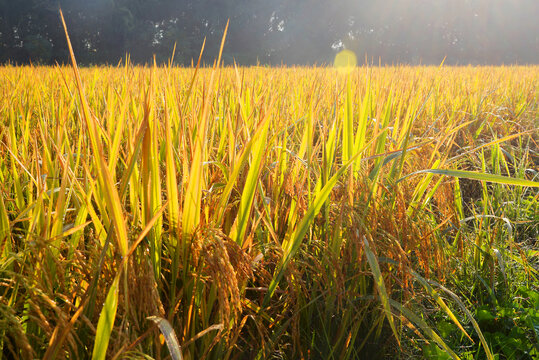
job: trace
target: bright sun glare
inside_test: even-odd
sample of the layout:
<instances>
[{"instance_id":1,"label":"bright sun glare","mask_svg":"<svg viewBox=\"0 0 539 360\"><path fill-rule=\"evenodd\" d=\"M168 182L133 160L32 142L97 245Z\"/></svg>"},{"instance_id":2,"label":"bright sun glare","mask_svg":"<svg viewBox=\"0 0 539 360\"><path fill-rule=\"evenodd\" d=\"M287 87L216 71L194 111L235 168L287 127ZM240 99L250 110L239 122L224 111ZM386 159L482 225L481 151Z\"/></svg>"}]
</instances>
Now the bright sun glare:
<instances>
[{"instance_id":1,"label":"bright sun glare","mask_svg":"<svg viewBox=\"0 0 539 360\"><path fill-rule=\"evenodd\" d=\"M334 65L337 68L351 68L356 66L357 65L357 61L355 53L353 51L344 49L346 50L341 51L335 56Z\"/></svg>"}]
</instances>

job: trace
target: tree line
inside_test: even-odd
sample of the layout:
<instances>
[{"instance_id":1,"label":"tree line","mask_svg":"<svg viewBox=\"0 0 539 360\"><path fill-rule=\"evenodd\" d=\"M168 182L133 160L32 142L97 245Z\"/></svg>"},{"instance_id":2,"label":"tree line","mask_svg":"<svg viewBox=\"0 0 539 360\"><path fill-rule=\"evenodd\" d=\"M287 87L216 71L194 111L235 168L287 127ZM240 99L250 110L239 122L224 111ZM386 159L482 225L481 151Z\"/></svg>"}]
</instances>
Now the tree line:
<instances>
[{"instance_id":1,"label":"tree line","mask_svg":"<svg viewBox=\"0 0 539 360\"><path fill-rule=\"evenodd\" d=\"M76 56L81 64L115 64L128 54L134 63L151 63L154 57L161 64L169 59L176 43L175 64L186 65L197 59L204 39L206 43L203 60L210 64L217 55L224 28L229 19L230 24L223 56L226 63L235 61L242 65L265 64L329 64L339 50L346 48L355 51L361 61L390 63L439 64L445 57L448 64L488 64L539 63L539 22L535 19L539 12L539 2L535 0L387 0L382 2L373 0L91 0L0 0L0 62L53 64L68 62L68 52L64 33L59 20L59 7L63 10Z\"/></svg>"}]
</instances>

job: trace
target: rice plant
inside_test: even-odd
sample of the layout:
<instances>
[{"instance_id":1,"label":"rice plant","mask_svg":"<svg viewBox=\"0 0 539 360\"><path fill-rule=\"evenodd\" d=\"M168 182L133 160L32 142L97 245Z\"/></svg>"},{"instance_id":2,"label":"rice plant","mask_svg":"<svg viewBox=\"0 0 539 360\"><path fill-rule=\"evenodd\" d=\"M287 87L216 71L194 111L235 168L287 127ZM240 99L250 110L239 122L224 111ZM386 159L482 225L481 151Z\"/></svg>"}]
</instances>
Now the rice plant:
<instances>
[{"instance_id":1,"label":"rice plant","mask_svg":"<svg viewBox=\"0 0 539 360\"><path fill-rule=\"evenodd\" d=\"M175 359L300 358L344 359L424 356L458 358L506 356L495 343L493 322L481 321L485 309L497 310L520 293L536 312L539 222L538 67L354 67L349 73L328 67L253 68L223 67L219 57L213 67L186 68L131 65L128 58L119 66L78 68L72 51L72 66L0 67L0 332L0 354L7 358L171 358ZM522 324L529 324L517 353L538 357L537 319L530 315Z\"/></svg>"}]
</instances>

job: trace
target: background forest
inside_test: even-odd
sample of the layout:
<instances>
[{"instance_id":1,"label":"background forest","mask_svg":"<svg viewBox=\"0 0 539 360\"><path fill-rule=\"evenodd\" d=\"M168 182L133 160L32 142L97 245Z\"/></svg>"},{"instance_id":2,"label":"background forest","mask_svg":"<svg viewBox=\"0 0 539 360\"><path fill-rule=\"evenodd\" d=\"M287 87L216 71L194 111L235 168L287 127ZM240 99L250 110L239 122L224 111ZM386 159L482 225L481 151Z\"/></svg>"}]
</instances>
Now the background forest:
<instances>
[{"instance_id":1,"label":"background forest","mask_svg":"<svg viewBox=\"0 0 539 360\"><path fill-rule=\"evenodd\" d=\"M0 62L53 64L68 62L67 46L58 15L59 6L63 9L76 55L81 64L115 64L129 53L135 63L151 63L154 53L159 64L170 58L175 42L177 46L175 61L177 65L190 65L192 59L197 59L203 40L207 39L203 61L210 63L215 59L225 24L230 18L230 26L223 56L224 61L229 64L235 60L239 65L268 64L322 64L331 63L337 51L347 48L356 52L362 64L367 56L368 62L423 64L439 64L447 55L446 64L522 64L537 63L539 55L539 3L535 0L457 0L453 1L395 0L382 1L366 0L338 0L334 1L312 0L152 0L0 0Z\"/></svg>"}]
</instances>

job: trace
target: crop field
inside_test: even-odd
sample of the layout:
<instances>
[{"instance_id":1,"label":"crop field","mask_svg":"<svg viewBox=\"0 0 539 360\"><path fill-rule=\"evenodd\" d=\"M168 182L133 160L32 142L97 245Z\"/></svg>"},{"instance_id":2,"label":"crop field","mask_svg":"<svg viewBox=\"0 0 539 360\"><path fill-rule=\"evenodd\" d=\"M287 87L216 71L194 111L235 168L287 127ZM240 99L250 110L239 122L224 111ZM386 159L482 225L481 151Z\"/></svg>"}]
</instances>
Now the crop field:
<instances>
[{"instance_id":1,"label":"crop field","mask_svg":"<svg viewBox=\"0 0 539 360\"><path fill-rule=\"evenodd\" d=\"M316 68L132 66L127 61L115 67L0 67L0 357L28 359L303 359L412 358L452 359L539 359L539 66L482 67L394 67Z\"/></svg>"}]
</instances>

